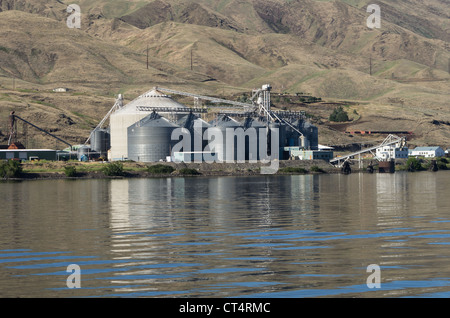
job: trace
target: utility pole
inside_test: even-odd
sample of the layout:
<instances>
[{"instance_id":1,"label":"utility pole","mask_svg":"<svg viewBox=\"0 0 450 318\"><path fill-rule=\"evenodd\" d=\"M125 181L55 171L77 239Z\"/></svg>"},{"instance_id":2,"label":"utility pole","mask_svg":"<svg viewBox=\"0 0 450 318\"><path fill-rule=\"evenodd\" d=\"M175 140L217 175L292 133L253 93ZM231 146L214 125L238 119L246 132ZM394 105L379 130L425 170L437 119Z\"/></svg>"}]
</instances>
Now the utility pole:
<instances>
[{"instance_id":1,"label":"utility pole","mask_svg":"<svg viewBox=\"0 0 450 318\"><path fill-rule=\"evenodd\" d=\"M191 47L190 58L190 68L192 72L193 69L193 50Z\"/></svg>"},{"instance_id":2,"label":"utility pole","mask_svg":"<svg viewBox=\"0 0 450 318\"><path fill-rule=\"evenodd\" d=\"M15 77L13 74L13 90L15 90Z\"/></svg>"},{"instance_id":3,"label":"utility pole","mask_svg":"<svg viewBox=\"0 0 450 318\"><path fill-rule=\"evenodd\" d=\"M28 136L27 127L28 127L24 122L23 125L23 132L25 143L25 148L28 148Z\"/></svg>"},{"instance_id":4,"label":"utility pole","mask_svg":"<svg viewBox=\"0 0 450 318\"><path fill-rule=\"evenodd\" d=\"M147 43L147 48L146 53L147 57L146 58L146 65L148 71L149 68L149 47Z\"/></svg>"},{"instance_id":5,"label":"utility pole","mask_svg":"<svg viewBox=\"0 0 450 318\"><path fill-rule=\"evenodd\" d=\"M370 55L370 57L369 64L370 62L369 68L369 72L372 77L372 59Z\"/></svg>"}]
</instances>

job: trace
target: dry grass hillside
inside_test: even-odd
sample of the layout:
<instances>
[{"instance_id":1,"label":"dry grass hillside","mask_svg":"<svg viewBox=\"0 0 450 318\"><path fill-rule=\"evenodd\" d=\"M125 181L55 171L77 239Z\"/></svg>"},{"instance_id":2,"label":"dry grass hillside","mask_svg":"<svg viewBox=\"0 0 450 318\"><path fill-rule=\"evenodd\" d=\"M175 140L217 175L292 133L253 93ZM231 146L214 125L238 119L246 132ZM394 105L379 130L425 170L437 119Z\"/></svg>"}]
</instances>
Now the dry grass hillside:
<instances>
[{"instance_id":1,"label":"dry grass hillside","mask_svg":"<svg viewBox=\"0 0 450 318\"><path fill-rule=\"evenodd\" d=\"M382 11L381 29L369 29L366 24L368 0L315 1L311 0L199 0L191 1L169 0L97 0L62 1L42 0L0 0L0 138L7 139L7 114L13 109L21 116L73 143L83 142L93 128L113 105L115 95L122 92L128 101L157 85L170 88L233 99L266 83L271 83L275 93L285 93L284 97L274 99L274 107L305 110L320 129L320 143L327 144L375 143L384 136L352 136L344 132L355 130L412 131L409 142L414 145L438 145L448 148L450 144L449 70L450 52L449 2L439 0L378 1ZM80 4L82 16L81 29L70 29L66 26L67 4ZM353 121L343 124L330 123L327 118L337 104L343 105ZM27 134L29 145L63 147L47 137L29 128ZM322 103L301 103L295 97L296 92L322 98ZM56 93L51 90L60 86L70 88L68 93ZM194 101L183 99L188 104ZM147 70L147 48L149 65Z\"/></svg>"}]
</instances>

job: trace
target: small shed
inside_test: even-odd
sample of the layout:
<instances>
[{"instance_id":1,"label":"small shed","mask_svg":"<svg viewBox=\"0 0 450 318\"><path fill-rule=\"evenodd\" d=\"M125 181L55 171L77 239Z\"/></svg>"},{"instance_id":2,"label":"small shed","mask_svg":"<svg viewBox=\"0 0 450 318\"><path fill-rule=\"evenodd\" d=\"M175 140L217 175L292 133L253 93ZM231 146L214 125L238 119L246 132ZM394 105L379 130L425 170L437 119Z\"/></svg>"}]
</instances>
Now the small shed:
<instances>
[{"instance_id":1,"label":"small shed","mask_svg":"<svg viewBox=\"0 0 450 318\"><path fill-rule=\"evenodd\" d=\"M55 88L54 87L53 92L68 92L69 90L68 88L62 87L57 87L59 88Z\"/></svg>"}]
</instances>

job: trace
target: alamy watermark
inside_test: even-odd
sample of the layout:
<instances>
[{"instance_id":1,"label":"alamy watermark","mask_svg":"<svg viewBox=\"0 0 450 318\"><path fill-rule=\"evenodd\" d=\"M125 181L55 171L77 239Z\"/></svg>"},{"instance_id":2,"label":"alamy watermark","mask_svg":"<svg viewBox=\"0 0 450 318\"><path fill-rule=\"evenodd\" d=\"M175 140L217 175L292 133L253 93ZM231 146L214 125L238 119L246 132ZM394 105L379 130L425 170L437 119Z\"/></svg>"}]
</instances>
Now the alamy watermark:
<instances>
[{"instance_id":1,"label":"alamy watermark","mask_svg":"<svg viewBox=\"0 0 450 318\"><path fill-rule=\"evenodd\" d=\"M75 264L69 264L65 272L72 273L67 277L66 284L69 289L81 288L81 269L79 265Z\"/></svg>"},{"instance_id":2,"label":"alamy watermark","mask_svg":"<svg viewBox=\"0 0 450 318\"><path fill-rule=\"evenodd\" d=\"M275 174L279 168L279 161L280 145L279 128L275 127L267 127L257 128L251 127L244 130L243 128L229 128L221 129L217 127L210 127L206 129L196 122L194 124L194 137L189 130L185 128L177 128L172 132L171 139L179 142L173 146L171 155L174 159L176 154L184 156L182 160L186 162L192 162L199 163L203 162L210 163L221 162L232 163L243 163L247 162L252 163L260 162L264 164L270 163L270 166L261 166L261 174Z\"/></svg>"},{"instance_id":3,"label":"alamy watermark","mask_svg":"<svg viewBox=\"0 0 450 318\"><path fill-rule=\"evenodd\" d=\"M381 9L379 5L375 4L370 4L367 8L366 12L371 13L372 13L367 19L366 23L368 28L372 29L377 28L381 28Z\"/></svg>"},{"instance_id":4,"label":"alamy watermark","mask_svg":"<svg viewBox=\"0 0 450 318\"><path fill-rule=\"evenodd\" d=\"M367 267L367 273L371 273L368 277L366 281L366 283L367 287L371 289L376 288L381 288L381 270L379 265L375 264L372 264Z\"/></svg>"},{"instance_id":5,"label":"alamy watermark","mask_svg":"<svg viewBox=\"0 0 450 318\"><path fill-rule=\"evenodd\" d=\"M66 12L71 13L67 18L66 23L68 28L74 29L75 28L80 29L81 27L81 10L79 5L75 4L71 4L67 7Z\"/></svg>"}]
</instances>

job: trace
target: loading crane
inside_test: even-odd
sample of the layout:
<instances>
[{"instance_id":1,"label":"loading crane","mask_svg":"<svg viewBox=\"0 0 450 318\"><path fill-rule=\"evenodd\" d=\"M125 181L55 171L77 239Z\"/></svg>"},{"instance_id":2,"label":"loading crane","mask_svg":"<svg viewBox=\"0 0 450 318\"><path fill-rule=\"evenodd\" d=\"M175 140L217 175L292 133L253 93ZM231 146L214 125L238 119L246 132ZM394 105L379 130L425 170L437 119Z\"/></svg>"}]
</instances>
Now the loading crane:
<instances>
[{"instance_id":1,"label":"loading crane","mask_svg":"<svg viewBox=\"0 0 450 318\"><path fill-rule=\"evenodd\" d=\"M69 146L72 151L72 145L64 140L39 127L24 119L16 115L14 111L12 111L9 117L10 131L10 135L8 143L9 146L15 138L17 134L15 125L16 123L16 119L18 119L46 134L52 137Z\"/></svg>"},{"instance_id":2,"label":"loading crane","mask_svg":"<svg viewBox=\"0 0 450 318\"><path fill-rule=\"evenodd\" d=\"M113 112L123 107L123 95L121 94L120 93L116 99L115 103L113 106L99 123L93 131L92 130L89 136L85 142L84 145L88 144L88 143L94 134L96 130L102 129L101 128Z\"/></svg>"},{"instance_id":3,"label":"loading crane","mask_svg":"<svg viewBox=\"0 0 450 318\"><path fill-rule=\"evenodd\" d=\"M336 157L330 160L330 164L341 168L343 164L351 160L356 156L360 156L365 153L371 152L376 160L381 161L382 159L377 157L373 152L382 147L397 144L399 145L399 148L403 148L406 144L406 138L397 136L391 134L386 137L381 144L358 151L341 157Z\"/></svg>"}]
</instances>

